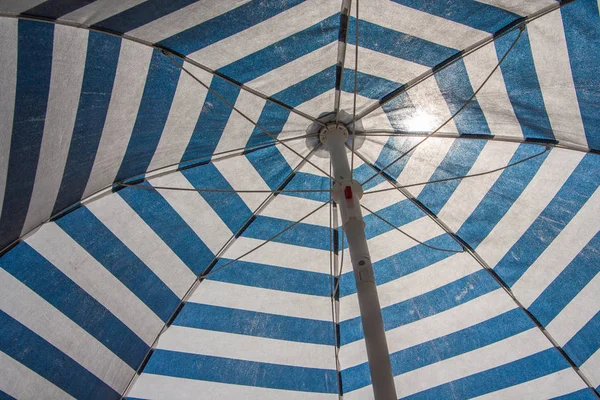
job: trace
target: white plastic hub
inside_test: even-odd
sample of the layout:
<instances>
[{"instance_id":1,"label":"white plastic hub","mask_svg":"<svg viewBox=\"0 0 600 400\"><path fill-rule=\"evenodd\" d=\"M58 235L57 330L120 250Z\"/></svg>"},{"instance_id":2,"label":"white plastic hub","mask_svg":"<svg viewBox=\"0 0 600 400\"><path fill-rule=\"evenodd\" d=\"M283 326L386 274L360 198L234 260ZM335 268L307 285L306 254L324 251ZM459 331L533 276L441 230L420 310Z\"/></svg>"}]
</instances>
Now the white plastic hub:
<instances>
[{"instance_id":1,"label":"white plastic hub","mask_svg":"<svg viewBox=\"0 0 600 400\"><path fill-rule=\"evenodd\" d=\"M329 123L319 131L319 139L322 144L327 145L328 136L333 135L342 135L344 143L348 139L349 135L348 131L346 127L340 123L336 124L337 123Z\"/></svg>"}]
</instances>

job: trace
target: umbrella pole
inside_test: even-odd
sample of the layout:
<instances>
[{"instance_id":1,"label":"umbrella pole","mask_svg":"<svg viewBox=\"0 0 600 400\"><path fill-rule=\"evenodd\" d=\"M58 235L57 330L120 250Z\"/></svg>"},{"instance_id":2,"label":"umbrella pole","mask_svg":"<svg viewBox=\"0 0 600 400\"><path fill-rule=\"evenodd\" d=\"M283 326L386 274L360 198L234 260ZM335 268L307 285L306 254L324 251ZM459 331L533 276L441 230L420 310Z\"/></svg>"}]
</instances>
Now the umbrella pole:
<instances>
[{"instance_id":1,"label":"umbrella pole","mask_svg":"<svg viewBox=\"0 0 600 400\"><path fill-rule=\"evenodd\" d=\"M359 183L353 180L346 152L345 142L348 137L348 132L342 124L331 124L321 130L321 141L326 144L330 154L334 175L336 182L333 189L333 198L339 205L342 218L342 224L346 235L357 288L357 292L373 389L376 400L392 400L397 398L382 317L374 275L365 233L365 224L362 217L360 201L363 192Z\"/></svg>"}]
</instances>

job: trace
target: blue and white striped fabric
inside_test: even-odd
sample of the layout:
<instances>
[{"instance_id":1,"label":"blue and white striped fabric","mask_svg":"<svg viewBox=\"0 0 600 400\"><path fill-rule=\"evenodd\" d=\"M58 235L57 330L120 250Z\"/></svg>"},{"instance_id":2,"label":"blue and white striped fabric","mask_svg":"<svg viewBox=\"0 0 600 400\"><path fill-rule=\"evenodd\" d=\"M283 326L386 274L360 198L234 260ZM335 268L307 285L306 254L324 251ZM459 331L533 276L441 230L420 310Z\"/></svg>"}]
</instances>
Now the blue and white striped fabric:
<instances>
[{"instance_id":1,"label":"blue and white striped fabric","mask_svg":"<svg viewBox=\"0 0 600 400\"><path fill-rule=\"evenodd\" d=\"M329 159L312 156L304 137L313 119L339 108L352 116L355 77L359 120L365 139L354 158L354 176L368 193L361 200L366 207L430 246L462 252L452 254L420 245L365 211L366 231L377 280L398 398L548 398L591 399L600 397L600 173L600 13L597 0L556 1L478 0L415 1L411 0L283 0L95 0L0 0L0 398L263 399L373 399L354 279L333 206L327 205L262 248L228 264L330 200ZM393 161L458 111L485 81L475 98L437 134L388 168ZM255 193L172 191L163 188L247 190ZM469 178L426 183L499 169L492 173ZM279 189L324 192L267 193ZM498 70L487 78L508 51Z\"/></svg>"}]
</instances>

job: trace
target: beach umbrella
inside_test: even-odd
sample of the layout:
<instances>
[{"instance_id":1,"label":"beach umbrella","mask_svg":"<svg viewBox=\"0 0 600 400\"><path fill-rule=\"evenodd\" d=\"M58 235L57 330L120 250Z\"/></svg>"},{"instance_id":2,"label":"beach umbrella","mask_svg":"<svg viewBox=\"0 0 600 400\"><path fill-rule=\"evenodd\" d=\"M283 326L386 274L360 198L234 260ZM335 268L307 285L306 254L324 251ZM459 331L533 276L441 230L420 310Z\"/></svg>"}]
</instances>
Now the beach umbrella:
<instances>
[{"instance_id":1,"label":"beach umbrella","mask_svg":"<svg viewBox=\"0 0 600 400\"><path fill-rule=\"evenodd\" d=\"M598 1L417 0L0 0L0 398L163 399L413 399L524 398L594 399L600 397L600 59L600 18Z\"/></svg>"}]
</instances>

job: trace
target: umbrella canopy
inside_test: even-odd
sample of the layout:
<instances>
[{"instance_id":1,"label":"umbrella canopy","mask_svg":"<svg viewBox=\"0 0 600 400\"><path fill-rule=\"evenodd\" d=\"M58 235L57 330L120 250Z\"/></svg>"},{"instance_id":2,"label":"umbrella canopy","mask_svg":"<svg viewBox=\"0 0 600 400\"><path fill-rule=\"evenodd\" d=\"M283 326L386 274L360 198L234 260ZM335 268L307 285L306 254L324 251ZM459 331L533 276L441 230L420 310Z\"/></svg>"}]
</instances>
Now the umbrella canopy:
<instances>
[{"instance_id":1,"label":"umbrella canopy","mask_svg":"<svg viewBox=\"0 0 600 400\"><path fill-rule=\"evenodd\" d=\"M136 398L369 399L373 394L354 278L337 205L331 198L332 173L326 145L320 142L319 129L336 120L350 131L347 147L353 175L365 192L361 201L398 398L598 398L600 386L600 61L600 18L598 1L447 0L443 1L201 0L0 0L0 398Z\"/></svg>"}]
</instances>

